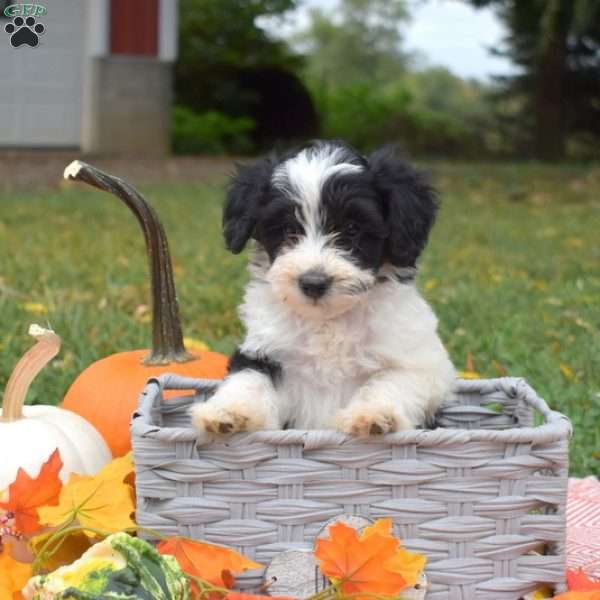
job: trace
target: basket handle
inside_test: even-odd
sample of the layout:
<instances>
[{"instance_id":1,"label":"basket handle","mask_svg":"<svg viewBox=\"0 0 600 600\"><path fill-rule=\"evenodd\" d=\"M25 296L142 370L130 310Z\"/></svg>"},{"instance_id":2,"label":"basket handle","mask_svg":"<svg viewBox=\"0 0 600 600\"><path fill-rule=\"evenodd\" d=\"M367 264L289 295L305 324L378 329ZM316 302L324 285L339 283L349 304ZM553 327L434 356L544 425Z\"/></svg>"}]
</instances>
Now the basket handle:
<instances>
[{"instance_id":1,"label":"basket handle","mask_svg":"<svg viewBox=\"0 0 600 600\"><path fill-rule=\"evenodd\" d=\"M165 390L192 390L196 392L203 392L210 393L221 383L219 380L201 379L192 378L170 373L163 373L157 377L153 377L148 380L140 396L137 409L132 415L131 426L132 433L142 434L152 431L156 431L160 428L154 421L153 411L160 406L162 399L162 395Z\"/></svg>"},{"instance_id":2,"label":"basket handle","mask_svg":"<svg viewBox=\"0 0 600 600\"><path fill-rule=\"evenodd\" d=\"M189 377L167 372L155 377L150 378L147 383L156 383L161 393L165 390L192 390L200 392L209 392L216 388L222 382L219 380L205 379L201 379Z\"/></svg>"},{"instance_id":3,"label":"basket handle","mask_svg":"<svg viewBox=\"0 0 600 600\"><path fill-rule=\"evenodd\" d=\"M531 408L542 416L545 423L550 425L559 423L563 424L567 423L569 428L571 427L569 418L559 412L552 410L544 399L538 395L534 389L530 386L526 379L519 377L504 377L494 379L458 380L460 389L464 391L478 392L484 395L497 391L503 392L508 396L513 398L518 397L523 399L525 405Z\"/></svg>"}]
</instances>

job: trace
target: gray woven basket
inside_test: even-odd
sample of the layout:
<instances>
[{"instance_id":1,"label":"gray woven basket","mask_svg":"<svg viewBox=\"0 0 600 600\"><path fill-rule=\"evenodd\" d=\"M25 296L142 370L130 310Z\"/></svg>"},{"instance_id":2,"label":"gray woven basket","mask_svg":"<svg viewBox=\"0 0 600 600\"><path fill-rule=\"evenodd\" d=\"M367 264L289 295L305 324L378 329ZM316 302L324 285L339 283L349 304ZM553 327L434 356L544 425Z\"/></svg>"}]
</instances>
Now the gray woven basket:
<instances>
[{"instance_id":1,"label":"gray woven basket","mask_svg":"<svg viewBox=\"0 0 600 600\"><path fill-rule=\"evenodd\" d=\"M564 591L565 551L565 511L571 426L567 417L551 410L523 379L458 380L456 397L438 412L435 429L407 431L360 440L332 431L260 431L220 439L198 434L190 425L188 410L192 403L205 401L219 383L165 374L148 382L131 426L136 471L137 523L168 535L182 535L233 547L264 564L285 550L310 548L325 522L342 515L358 515L370 519L392 517L397 535L409 549L427 554L428 600L515 600L545 583ZM261 583L262 573L254 571L237 580L242 590ZM164 390L188 390L188 394L163 400ZM533 411L539 412L545 423L533 427Z\"/></svg>"}]
</instances>

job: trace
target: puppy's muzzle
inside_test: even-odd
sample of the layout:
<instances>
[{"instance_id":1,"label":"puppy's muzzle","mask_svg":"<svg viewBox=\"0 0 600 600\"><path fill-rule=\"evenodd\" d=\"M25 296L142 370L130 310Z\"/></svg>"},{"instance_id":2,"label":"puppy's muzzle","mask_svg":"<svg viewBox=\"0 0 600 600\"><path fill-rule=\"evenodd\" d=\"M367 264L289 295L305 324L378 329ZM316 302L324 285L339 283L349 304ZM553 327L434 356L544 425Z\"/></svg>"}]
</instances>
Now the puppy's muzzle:
<instances>
[{"instance_id":1,"label":"puppy's muzzle","mask_svg":"<svg viewBox=\"0 0 600 600\"><path fill-rule=\"evenodd\" d=\"M323 297L327 292L331 286L333 278L327 275L323 271L316 269L311 269L300 276L298 280L298 284L304 295L313 300L317 300Z\"/></svg>"}]
</instances>

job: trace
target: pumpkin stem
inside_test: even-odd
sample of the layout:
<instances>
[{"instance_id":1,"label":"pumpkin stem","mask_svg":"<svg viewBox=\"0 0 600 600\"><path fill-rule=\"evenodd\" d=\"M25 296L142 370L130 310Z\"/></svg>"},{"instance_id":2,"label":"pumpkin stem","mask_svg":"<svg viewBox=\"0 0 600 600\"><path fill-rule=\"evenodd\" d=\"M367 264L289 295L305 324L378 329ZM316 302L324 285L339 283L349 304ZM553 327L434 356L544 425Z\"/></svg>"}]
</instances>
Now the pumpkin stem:
<instances>
[{"instance_id":1,"label":"pumpkin stem","mask_svg":"<svg viewBox=\"0 0 600 600\"><path fill-rule=\"evenodd\" d=\"M174 281L172 263L165 231L155 210L132 185L121 179L106 173L88 164L75 160L65 169L64 178L84 182L92 186L117 196L134 214L143 230L149 262L151 279L152 313L152 351L142 362L147 365L160 365L175 362L184 363L195 359L185 350Z\"/></svg>"},{"instance_id":2,"label":"pumpkin stem","mask_svg":"<svg viewBox=\"0 0 600 600\"><path fill-rule=\"evenodd\" d=\"M23 418L23 407L28 390L33 380L44 367L58 354L61 344L61 338L51 330L42 328L38 325L32 324L28 333L37 340L36 344L27 351L17 363L8 381L4 395L2 415L0 417L0 421L5 422L15 421Z\"/></svg>"}]
</instances>

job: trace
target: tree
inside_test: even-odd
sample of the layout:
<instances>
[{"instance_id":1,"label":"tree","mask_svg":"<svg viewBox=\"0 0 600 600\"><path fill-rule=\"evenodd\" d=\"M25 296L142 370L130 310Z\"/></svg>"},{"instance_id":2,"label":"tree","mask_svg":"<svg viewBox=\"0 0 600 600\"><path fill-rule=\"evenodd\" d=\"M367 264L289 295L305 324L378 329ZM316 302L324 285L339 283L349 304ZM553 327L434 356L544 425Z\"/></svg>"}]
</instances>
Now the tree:
<instances>
[{"instance_id":1,"label":"tree","mask_svg":"<svg viewBox=\"0 0 600 600\"><path fill-rule=\"evenodd\" d=\"M495 52L509 56L522 70L517 76L502 78L506 97L521 97L519 117L531 131L530 145L534 156L544 160L557 160L564 157L568 135L580 132L600 135L600 34L600 0L469 0L476 6L495 5L500 16L510 31L505 41L508 48ZM528 123L528 114L534 118Z\"/></svg>"},{"instance_id":2,"label":"tree","mask_svg":"<svg viewBox=\"0 0 600 600\"><path fill-rule=\"evenodd\" d=\"M176 103L197 113L209 114L211 128L220 123L236 123L235 118L249 117L255 125L252 134L255 149L282 141L316 134L318 123L315 109L309 93L295 74L303 64L301 56L293 52L285 42L270 35L265 27L261 26L261 19L277 19L297 6L297 0L180 0L180 50L175 77ZM192 113L187 122L191 122L195 119Z\"/></svg>"},{"instance_id":3,"label":"tree","mask_svg":"<svg viewBox=\"0 0 600 600\"><path fill-rule=\"evenodd\" d=\"M254 0L250 2L243 0L180 0L180 24L179 28L180 46L175 85L177 102L196 110L220 109L227 113L238 116L243 115L252 99L241 92L236 82L236 75L240 70L265 66L274 67L295 68L299 66L299 58L292 53L285 43L271 38L257 23L260 17L277 17L296 7L296 0Z\"/></svg>"},{"instance_id":4,"label":"tree","mask_svg":"<svg viewBox=\"0 0 600 600\"><path fill-rule=\"evenodd\" d=\"M372 85L390 82L402 75L406 70L408 57L401 49L402 39L400 26L408 20L409 16L405 0L341 0L334 14L326 13L320 9L313 9L310 14L310 24L306 30L298 36L298 41L307 55L307 77L314 81L325 82L332 86L366 82Z\"/></svg>"}]
</instances>

